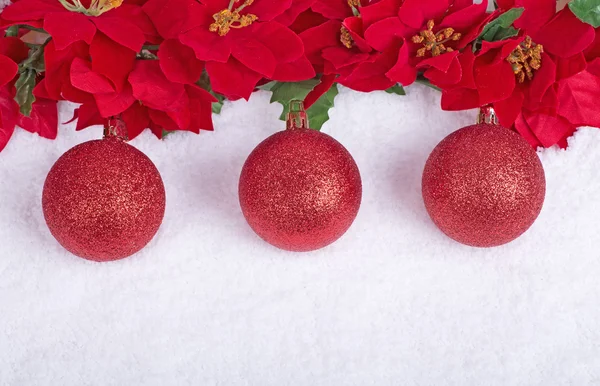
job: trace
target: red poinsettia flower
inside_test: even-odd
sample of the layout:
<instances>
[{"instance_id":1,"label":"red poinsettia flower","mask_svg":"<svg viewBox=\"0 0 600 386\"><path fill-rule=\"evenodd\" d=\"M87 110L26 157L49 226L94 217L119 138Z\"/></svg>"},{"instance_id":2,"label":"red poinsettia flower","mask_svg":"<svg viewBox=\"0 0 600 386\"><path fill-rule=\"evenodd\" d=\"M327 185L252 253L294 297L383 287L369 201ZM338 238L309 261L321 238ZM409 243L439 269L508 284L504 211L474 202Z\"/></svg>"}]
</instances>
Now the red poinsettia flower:
<instances>
[{"instance_id":1,"label":"red poinsettia flower","mask_svg":"<svg viewBox=\"0 0 600 386\"><path fill-rule=\"evenodd\" d=\"M162 71L158 62L154 60L140 60L135 63L135 68L129 75L126 85L120 91L115 91L106 77L93 71L92 65L89 61L75 57L70 70L70 77L72 86L91 96L77 111L78 122L77 129L80 130L94 124L104 124L109 117L120 116L127 126L129 138L133 139L145 129L150 128L157 137L161 138L164 130L168 131L185 130L197 133L201 130L213 130L212 115L212 103L217 100L206 91L195 85L186 85L169 81Z\"/></svg>"},{"instance_id":2,"label":"red poinsettia flower","mask_svg":"<svg viewBox=\"0 0 600 386\"><path fill-rule=\"evenodd\" d=\"M396 46L397 58L395 65L386 73L389 78L406 86L415 82L418 72L424 71L424 75L433 83L438 85L454 83L460 79L461 73L460 63L457 58L459 51L477 37L491 16L486 13L488 0L485 0L479 4L474 4L472 0L405 0L398 9L398 0L384 0L376 4L391 15L371 25L365 32L365 38L372 47L381 52Z\"/></svg>"},{"instance_id":3,"label":"red poinsettia flower","mask_svg":"<svg viewBox=\"0 0 600 386\"><path fill-rule=\"evenodd\" d=\"M577 19L568 8L550 15L550 6L555 7L554 0L536 1L538 13L534 15L527 9L523 15L527 23L520 20L515 25L522 27L520 36L496 42L484 42L480 51L475 54L468 48L458 58L463 69L463 76L459 83L443 88L442 108L446 110L460 110L493 104L503 126L516 128L533 146L549 147L556 144L566 147L566 139L580 125L600 125L600 118L593 107L595 97L600 91L600 85L586 69L587 65L584 50L590 46L594 37L593 28Z\"/></svg>"},{"instance_id":4,"label":"red poinsettia flower","mask_svg":"<svg viewBox=\"0 0 600 386\"><path fill-rule=\"evenodd\" d=\"M170 39L176 39L193 50L197 59L206 63L206 70L211 80L211 85L215 91L232 98L240 97L248 98L260 80L264 78L283 81L296 81L308 79L316 74L305 55L301 39L285 25L275 20L285 14L291 8L292 0L203 0L199 3L193 0L149 0L143 8L156 25L166 24L164 20L175 20L184 12L187 16L186 21L177 23L169 29L159 27L161 34Z\"/></svg>"},{"instance_id":5,"label":"red poinsettia flower","mask_svg":"<svg viewBox=\"0 0 600 386\"><path fill-rule=\"evenodd\" d=\"M360 91L384 90L396 84L385 75L395 63L397 54L393 47L382 52L373 49L365 39L364 34L366 29L375 22L387 16L386 9L377 5L379 1L372 1L371 5L363 6L358 0L353 3L346 0L329 2L317 1L313 6L313 10L327 18L333 18L318 25L304 30L300 35L304 43L307 56L317 71L326 75L335 74L339 75L338 82L350 88ZM319 20L311 11L306 13L304 18L301 14L302 22L293 24L310 25L310 18Z\"/></svg>"},{"instance_id":6,"label":"red poinsettia flower","mask_svg":"<svg viewBox=\"0 0 600 386\"><path fill-rule=\"evenodd\" d=\"M114 89L119 89L124 85L127 75L132 69L136 54L141 50L144 42L156 40L156 32L152 24L143 12L137 0L20 0L7 7L2 13L2 19L9 24L21 24L44 29L52 37L53 47L56 51L62 51L79 42L83 42L89 47L90 53L94 58L94 70L106 76L112 82ZM54 88L50 93L55 94Z\"/></svg>"},{"instance_id":7,"label":"red poinsettia flower","mask_svg":"<svg viewBox=\"0 0 600 386\"><path fill-rule=\"evenodd\" d=\"M0 37L0 152L4 149L13 134L16 125L20 126L26 130L38 134L43 137L51 139L56 138L58 122L56 102L49 99L45 90L45 83L42 79L33 91L37 101L33 104L30 117L23 116L15 99L16 90L14 85L18 74L18 65L28 57L29 49L20 39L13 37Z\"/></svg>"}]
</instances>

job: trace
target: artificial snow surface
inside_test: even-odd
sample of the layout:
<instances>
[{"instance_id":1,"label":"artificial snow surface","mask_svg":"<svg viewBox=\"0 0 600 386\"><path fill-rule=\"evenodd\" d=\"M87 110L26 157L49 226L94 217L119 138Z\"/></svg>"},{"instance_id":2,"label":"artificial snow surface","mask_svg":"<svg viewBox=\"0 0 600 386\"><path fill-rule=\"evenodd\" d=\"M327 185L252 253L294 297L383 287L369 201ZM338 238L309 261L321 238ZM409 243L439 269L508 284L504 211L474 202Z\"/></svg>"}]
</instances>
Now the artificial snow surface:
<instances>
[{"instance_id":1,"label":"artificial snow surface","mask_svg":"<svg viewBox=\"0 0 600 386\"><path fill-rule=\"evenodd\" d=\"M354 156L363 174L364 198L360 213L352 229L337 243L316 253L298 254L279 251L259 239L246 224L238 204L237 191L238 176L247 155L262 140L285 125L277 119L282 106L269 103L270 93L256 93L249 102L227 103L221 116L215 117L216 133L177 133L160 142L147 132L132 143L147 154L161 171L167 191L167 210L164 224L150 246L132 258L108 264L93 263L71 256L53 239L44 222L40 201L44 178L57 158L72 146L101 136L101 127L77 133L71 124L62 128L55 142L18 130L0 157L0 385L305 385L309 386L368 385L600 385L600 219L600 130L583 128L575 136L568 151L549 149L540 154L547 172L547 199L540 218L528 233L510 245L485 251L466 247L447 239L429 220L420 195L421 173L428 154L445 135L473 121L476 112L451 113L440 111L438 92L414 85L406 98L382 93L362 94L343 90L324 130L344 144ZM61 121L68 120L72 107L64 105Z\"/></svg>"}]
</instances>

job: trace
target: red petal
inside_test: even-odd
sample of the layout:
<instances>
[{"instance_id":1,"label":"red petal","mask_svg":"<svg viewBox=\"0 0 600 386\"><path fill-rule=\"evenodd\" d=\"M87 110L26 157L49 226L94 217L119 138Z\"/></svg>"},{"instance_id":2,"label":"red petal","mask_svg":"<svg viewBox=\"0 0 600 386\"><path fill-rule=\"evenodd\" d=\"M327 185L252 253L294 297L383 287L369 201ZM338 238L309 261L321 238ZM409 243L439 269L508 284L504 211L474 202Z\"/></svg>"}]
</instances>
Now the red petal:
<instances>
[{"instance_id":1,"label":"red petal","mask_svg":"<svg viewBox=\"0 0 600 386\"><path fill-rule=\"evenodd\" d=\"M195 55L194 51L177 40L173 39L167 39L161 45L158 54L160 66L167 79L173 82L186 84L195 83L200 77L204 68L204 63L198 60Z\"/></svg>"},{"instance_id":2,"label":"red petal","mask_svg":"<svg viewBox=\"0 0 600 386\"><path fill-rule=\"evenodd\" d=\"M485 64L478 65L479 61L476 61L475 65L474 76L477 87L480 97L480 105L484 105L506 99L512 94L516 86L516 79L511 65L507 61L489 65Z\"/></svg>"},{"instance_id":3,"label":"red petal","mask_svg":"<svg viewBox=\"0 0 600 386\"><path fill-rule=\"evenodd\" d=\"M317 0L312 7L314 11L319 13L329 19L339 20L343 20L344 18L352 16L352 11L348 4L347 0Z\"/></svg>"},{"instance_id":4,"label":"red petal","mask_svg":"<svg viewBox=\"0 0 600 386\"><path fill-rule=\"evenodd\" d=\"M9 92L8 87L1 87L0 90L0 152L4 149L13 134L18 117L19 105L13 100L14 92Z\"/></svg>"},{"instance_id":5,"label":"red petal","mask_svg":"<svg viewBox=\"0 0 600 386\"><path fill-rule=\"evenodd\" d=\"M524 118L521 113L517 118L515 122L515 129L532 147L536 148L542 146L542 144L535 135L529 125Z\"/></svg>"},{"instance_id":6,"label":"red petal","mask_svg":"<svg viewBox=\"0 0 600 386\"><path fill-rule=\"evenodd\" d=\"M529 34L534 33L551 20L556 15L556 0L521 0L522 4L518 5L525 8L525 12L523 14L514 24L517 29L526 29Z\"/></svg>"},{"instance_id":7,"label":"red petal","mask_svg":"<svg viewBox=\"0 0 600 386\"><path fill-rule=\"evenodd\" d=\"M357 53L353 50L349 50L344 47L338 46L324 49L322 55L324 59L325 59L333 65L335 69L339 69L350 65L360 63L365 61L369 59L370 55L366 53Z\"/></svg>"},{"instance_id":8,"label":"red petal","mask_svg":"<svg viewBox=\"0 0 600 386\"><path fill-rule=\"evenodd\" d=\"M304 56L292 62L278 64L271 79L286 82L292 82L301 81L313 78L316 75L313 67L309 60Z\"/></svg>"},{"instance_id":9,"label":"red petal","mask_svg":"<svg viewBox=\"0 0 600 386\"><path fill-rule=\"evenodd\" d=\"M259 41L271 51L278 63L290 62L294 61L302 56L304 52L304 48L302 40L298 35L288 28L281 24L276 22L258 24L256 28L252 32L253 38Z\"/></svg>"},{"instance_id":10,"label":"red petal","mask_svg":"<svg viewBox=\"0 0 600 386\"><path fill-rule=\"evenodd\" d=\"M421 69L425 68L432 67L444 72L448 71L453 63L457 61L457 56L459 55L459 51L454 51L449 53L445 53L441 55L429 58L422 61L417 65L417 68Z\"/></svg>"},{"instance_id":11,"label":"red petal","mask_svg":"<svg viewBox=\"0 0 600 386\"><path fill-rule=\"evenodd\" d=\"M313 4L316 0L293 0L290 8L276 18L275 21L276 21L286 26L290 26L298 17L302 13L309 9Z\"/></svg>"},{"instance_id":12,"label":"red petal","mask_svg":"<svg viewBox=\"0 0 600 386\"><path fill-rule=\"evenodd\" d=\"M103 76L92 71L91 63L80 58L75 58L72 63L71 68L70 77L72 85L81 90L92 94L103 93L110 93L115 92L113 85Z\"/></svg>"},{"instance_id":13,"label":"red petal","mask_svg":"<svg viewBox=\"0 0 600 386\"><path fill-rule=\"evenodd\" d=\"M251 70L255 71L268 78L272 77L277 65L277 60L271 51L261 42L255 39L249 39L241 41L236 41L234 46L232 48L232 56Z\"/></svg>"},{"instance_id":14,"label":"red petal","mask_svg":"<svg viewBox=\"0 0 600 386\"><path fill-rule=\"evenodd\" d=\"M563 139L573 134L576 129L576 126L561 118L535 112L525 115L525 120L532 131L544 147L550 147L558 143Z\"/></svg>"},{"instance_id":15,"label":"red petal","mask_svg":"<svg viewBox=\"0 0 600 386\"><path fill-rule=\"evenodd\" d=\"M320 97L330 90L334 83L336 79L336 75L324 75L321 79L319 84L308 94L304 101L304 105L305 109L309 109Z\"/></svg>"},{"instance_id":16,"label":"red petal","mask_svg":"<svg viewBox=\"0 0 600 386\"><path fill-rule=\"evenodd\" d=\"M138 103L134 103L134 104L122 113L121 116L127 128L128 138L131 140L135 138L141 134L145 129L149 127L150 121L149 113L148 109L144 106Z\"/></svg>"},{"instance_id":17,"label":"red petal","mask_svg":"<svg viewBox=\"0 0 600 386\"><path fill-rule=\"evenodd\" d=\"M377 22L386 18L393 17L397 18L398 10L399 10L403 0L381 0L370 5L361 7L360 12L361 16L363 20L365 29L367 29L373 24Z\"/></svg>"},{"instance_id":18,"label":"red petal","mask_svg":"<svg viewBox=\"0 0 600 386\"><path fill-rule=\"evenodd\" d=\"M446 13L450 5L450 0L406 0L400 9L398 15L401 21L406 25L419 30L423 27L428 20L435 20L439 21Z\"/></svg>"},{"instance_id":19,"label":"red petal","mask_svg":"<svg viewBox=\"0 0 600 386\"><path fill-rule=\"evenodd\" d=\"M12 59L14 62L19 63L26 59L29 55L29 48L25 45L23 41L16 37L0 37L0 55L3 55Z\"/></svg>"},{"instance_id":20,"label":"red petal","mask_svg":"<svg viewBox=\"0 0 600 386\"><path fill-rule=\"evenodd\" d=\"M106 121L106 118L102 118L94 101L93 103L85 103L80 106L76 111L77 121L76 131L80 131L89 127L99 125L104 125Z\"/></svg>"},{"instance_id":21,"label":"red petal","mask_svg":"<svg viewBox=\"0 0 600 386\"><path fill-rule=\"evenodd\" d=\"M462 75L462 69L460 63L458 59L452 61L450 66L447 71L442 71L434 67L427 69L424 74L425 77L430 80L431 83L439 87L444 88L453 85L457 84L461 79Z\"/></svg>"},{"instance_id":22,"label":"red petal","mask_svg":"<svg viewBox=\"0 0 600 386\"><path fill-rule=\"evenodd\" d=\"M331 20L317 27L311 28L301 33L300 36L304 44L306 56L314 64L322 64L321 51L327 47L334 47L339 45L339 36L341 27L341 23L337 21Z\"/></svg>"},{"instance_id":23,"label":"red petal","mask_svg":"<svg viewBox=\"0 0 600 386\"><path fill-rule=\"evenodd\" d=\"M441 105L443 110L448 111L458 111L471 109L481 107L481 105L479 102L479 95L476 90L473 90L461 88L462 89L451 89L442 91Z\"/></svg>"},{"instance_id":24,"label":"red petal","mask_svg":"<svg viewBox=\"0 0 600 386\"><path fill-rule=\"evenodd\" d=\"M528 89L527 98L533 102L537 102L541 101L548 88L552 86L556 79L556 66L550 56L544 53L542 55L542 62L543 64L540 69L536 71Z\"/></svg>"},{"instance_id":25,"label":"red petal","mask_svg":"<svg viewBox=\"0 0 600 386\"><path fill-rule=\"evenodd\" d=\"M217 33L211 32L205 27L197 27L181 35L180 38L181 42L193 49L198 59L204 61L209 61L226 62L230 56L231 52L231 47L227 38L219 36Z\"/></svg>"},{"instance_id":26,"label":"red petal","mask_svg":"<svg viewBox=\"0 0 600 386\"><path fill-rule=\"evenodd\" d=\"M24 129L32 133L38 133L42 138L53 139L57 138L58 124L57 102L46 99L38 99L32 106L32 111L29 118L19 114L18 125Z\"/></svg>"},{"instance_id":27,"label":"red petal","mask_svg":"<svg viewBox=\"0 0 600 386\"><path fill-rule=\"evenodd\" d=\"M130 74L129 78L135 98L141 101L150 108L162 111L169 111L176 107L185 92L183 85L170 82L161 71L159 64L155 61L137 61L134 71Z\"/></svg>"},{"instance_id":28,"label":"red petal","mask_svg":"<svg viewBox=\"0 0 600 386\"><path fill-rule=\"evenodd\" d=\"M103 75L111 81L117 91L121 90L126 82L129 74L133 69L136 56L135 52L115 42L99 31L95 36L90 48L90 55L92 59L92 67L93 71Z\"/></svg>"},{"instance_id":29,"label":"red petal","mask_svg":"<svg viewBox=\"0 0 600 386\"><path fill-rule=\"evenodd\" d=\"M585 70L587 65L585 56L583 53L579 53L569 58L555 58L556 66L556 80L559 81L568 78L581 72Z\"/></svg>"},{"instance_id":30,"label":"red petal","mask_svg":"<svg viewBox=\"0 0 600 386\"><path fill-rule=\"evenodd\" d=\"M358 91L368 92L376 90L385 90L393 86L396 82L390 79L386 74L391 69L395 62L396 56L392 49L390 51L375 55L375 60L371 62L364 62L358 65L352 73L344 79L340 79L338 83Z\"/></svg>"},{"instance_id":31,"label":"red petal","mask_svg":"<svg viewBox=\"0 0 600 386\"><path fill-rule=\"evenodd\" d=\"M84 58L89 58L89 48L87 44L83 42L78 42L70 46L64 50L57 50L52 39L45 48L44 55L46 67L45 76L47 90L52 99L57 100L61 99L63 89L70 84L70 70L73 59L77 57Z\"/></svg>"},{"instance_id":32,"label":"red petal","mask_svg":"<svg viewBox=\"0 0 600 386\"><path fill-rule=\"evenodd\" d=\"M44 28L52 37L57 49L61 50L78 41L84 41L90 45L97 29L87 16L79 13L67 12L61 12L59 13L48 13L44 19Z\"/></svg>"},{"instance_id":33,"label":"red petal","mask_svg":"<svg viewBox=\"0 0 600 386\"><path fill-rule=\"evenodd\" d=\"M204 90L194 85L187 85L186 90L189 98L190 116L190 131L197 133L201 130L213 131L214 129L212 118L212 103L217 100Z\"/></svg>"},{"instance_id":34,"label":"red petal","mask_svg":"<svg viewBox=\"0 0 600 386\"><path fill-rule=\"evenodd\" d=\"M300 14L297 18L289 27L291 30L299 34L311 28L313 28L323 24L329 21L323 16L319 13L314 12L312 9L310 9ZM287 24L282 22L285 26Z\"/></svg>"},{"instance_id":35,"label":"red petal","mask_svg":"<svg viewBox=\"0 0 600 386\"><path fill-rule=\"evenodd\" d=\"M415 82L417 75L417 71L414 67L409 64L409 49L408 44L404 43L398 53L398 60L396 64L386 73L386 76L392 80L396 83L400 83L404 86L407 86Z\"/></svg>"},{"instance_id":36,"label":"red petal","mask_svg":"<svg viewBox=\"0 0 600 386\"><path fill-rule=\"evenodd\" d=\"M153 122L158 126L165 130L170 131L176 131L180 129L175 122L170 118L168 114L162 111L152 109L148 109L149 115L152 122ZM162 138L162 131L158 131L150 125L153 132L158 138Z\"/></svg>"},{"instance_id":37,"label":"red petal","mask_svg":"<svg viewBox=\"0 0 600 386\"><path fill-rule=\"evenodd\" d=\"M368 53L374 50L371 47L363 37L364 34L362 18L360 17L349 17L344 20L343 25L348 31L354 42L355 47L362 52Z\"/></svg>"},{"instance_id":38,"label":"red petal","mask_svg":"<svg viewBox=\"0 0 600 386\"><path fill-rule=\"evenodd\" d=\"M292 0L261 0L259 1L254 1L251 5L244 9L244 12L250 14L255 14L261 22L265 22L270 21L286 12L292 5Z\"/></svg>"},{"instance_id":39,"label":"red petal","mask_svg":"<svg viewBox=\"0 0 600 386\"><path fill-rule=\"evenodd\" d=\"M573 124L579 126L587 126L600 127L600 114L598 111L598 97L600 94L600 79L586 71L560 82L558 90L559 104L559 114Z\"/></svg>"},{"instance_id":40,"label":"red petal","mask_svg":"<svg viewBox=\"0 0 600 386\"><path fill-rule=\"evenodd\" d=\"M131 87L128 84L120 93L98 94L94 95L99 112L102 117L106 118L120 114L131 106L136 100L133 95Z\"/></svg>"},{"instance_id":41,"label":"red petal","mask_svg":"<svg viewBox=\"0 0 600 386\"><path fill-rule=\"evenodd\" d=\"M18 71L18 65L11 59L3 55L0 55L0 87L5 85L10 82L14 78Z\"/></svg>"},{"instance_id":42,"label":"red petal","mask_svg":"<svg viewBox=\"0 0 600 386\"><path fill-rule=\"evenodd\" d=\"M10 6L5 8L2 13L2 18L9 21L17 21L19 22L41 20L45 18L47 14L52 12L69 13L58 1L52 1L50 2L42 0L21 0L12 3Z\"/></svg>"},{"instance_id":43,"label":"red petal","mask_svg":"<svg viewBox=\"0 0 600 386\"><path fill-rule=\"evenodd\" d=\"M117 43L132 50L137 53L141 50L145 41L145 37L143 33L136 25L124 18L111 17L109 12L93 19L93 21L97 28L111 39Z\"/></svg>"},{"instance_id":44,"label":"red petal","mask_svg":"<svg viewBox=\"0 0 600 386\"><path fill-rule=\"evenodd\" d=\"M195 0L150 0L144 4L143 9L163 38L176 38L181 34L186 32L197 26L212 22L212 18L207 9Z\"/></svg>"},{"instance_id":45,"label":"red petal","mask_svg":"<svg viewBox=\"0 0 600 386\"><path fill-rule=\"evenodd\" d=\"M594 40L595 36L595 32L592 26L579 20L570 10L568 6L554 18L554 19L544 26L536 33L532 35L533 40L538 44L543 45L545 51L564 58L567 58L584 51Z\"/></svg>"},{"instance_id":46,"label":"red petal","mask_svg":"<svg viewBox=\"0 0 600 386\"><path fill-rule=\"evenodd\" d=\"M211 80L212 87L215 92L228 96L235 96L248 99L253 91L259 80L262 79L262 75L249 69L234 58L232 58L226 63L208 62L206 66L207 71Z\"/></svg>"},{"instance_id":47,"label":"red petal","mask_svg":"<svg viewBox=\"0 0 600 386\"><path fill-rule=\"evenodd\" d=\"M516 89L512 95L508 98L504 100L494 103L494 107L498 116L501 125L505 127L512 127L514 124L519 114L521 113L525 96L520 90Z\"/></svg>"},{"instance_id":48,"label":"red petal","mask_svg":"<svg viewBox=\"0 0 600 386\"><path fill-rule=\"evenodd\" d=\"M365 32L365 38L370 45L375 49L379 51L383 51L395 45L405 37L408 37L413 34L415 30L402 24L397 17L390 17L377 22L370 26Z\"/></svg>"}]
</instances>

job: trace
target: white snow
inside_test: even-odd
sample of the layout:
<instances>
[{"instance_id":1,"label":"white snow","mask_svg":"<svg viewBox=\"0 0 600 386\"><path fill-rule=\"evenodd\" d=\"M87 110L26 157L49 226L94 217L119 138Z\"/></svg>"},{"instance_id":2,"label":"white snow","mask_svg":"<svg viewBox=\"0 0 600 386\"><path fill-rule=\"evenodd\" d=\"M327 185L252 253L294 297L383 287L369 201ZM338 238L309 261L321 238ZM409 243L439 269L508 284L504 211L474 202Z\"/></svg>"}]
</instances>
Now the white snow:
<instances>
[{"instance_id":1,"label":"white snow","mask_svg":"<svg viewBox=\"0 0 600 386\"><path fill-rule=\"evenodd\" d=\"M452 113L440 111L438 92L414 85L406 98L380 92L363 94L343 90L324 130L342 142L355 157L363 175L364 201L355 225L339 242L321 251L302 255L279 251L260 240L245 223L237 199L238 176L246 156L262 140L285 125L277 119L282 106L269 104L269 92L259 92L248 102L227 103L221 116L215 117L216 133L177 133L160 142L147 132L132 143L151 157L163 175L168 199L165 221L155 240L137 256L115 263L99 264L79 259L64 251L48 232L41 210L41 193L45 176L58 157L74 145L101 136L100 127L76 133L72 124L63 127L54 143L19 130L0 157L0 385L305 385L309 386L370 385L600 385L600 230L600 130L582 128L572 140L568 151L552 149L540 153L547 173L547 199L539 220L522 238L507 246L486 250L467 248L446 238L428 219L420 194L421 173L428 154L444 136L474 120L475 112ZM65 104L61 120L70 118L70 107Z\"/></svg>"}]
</instances>

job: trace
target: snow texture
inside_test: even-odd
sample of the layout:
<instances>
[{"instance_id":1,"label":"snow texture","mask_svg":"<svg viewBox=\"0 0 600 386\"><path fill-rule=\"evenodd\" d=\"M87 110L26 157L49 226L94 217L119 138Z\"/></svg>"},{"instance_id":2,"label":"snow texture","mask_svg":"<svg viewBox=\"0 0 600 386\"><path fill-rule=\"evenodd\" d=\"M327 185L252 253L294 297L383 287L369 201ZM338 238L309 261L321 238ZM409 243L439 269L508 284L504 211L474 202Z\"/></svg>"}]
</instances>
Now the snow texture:
<instances>
[{"instance_id":1,"label":"snow texture","mask_svg":"<svg viewBox=\"0 0 600 386\"><path fill-rule=\"evenodd\" d=\"M246 224L238 204L237 187L239 173L247 155L259 142L285 125L277 119L282 106L269 103L270 93L259 92L248 101L228 102L216 122L216 133L175 133L160 143L148 131L132 143L151 157L161 172L168 192L165 222L150 246L132 258L104 265L72 257L53 239L44 222L40 203L44 178L57 158L72 146L102 135L99 127L76 133L72 124L62 127L55 143L19 130L0 157L0 385L257 385L261 386L428 385L600 385L600 260L598 223L600 216L600 130L582 128L571 141L570 150L549 149L540 153L547 173L547 200L537 223L521 238L505 247L483 250L462 246L445 237L429 220L420 195L421 174L428 154L445 135L472 122L476 112L453 113L440 111L438 92L414 85L406 98L380 92L364 94L342 90L324 130L342 142L354 156L363 174L364 200L356 223L338 243L316 253L296 254L279 251L260 240ZM63 105L62 122L70 118L72 106Z\"/></svg>"}]
</instances>

